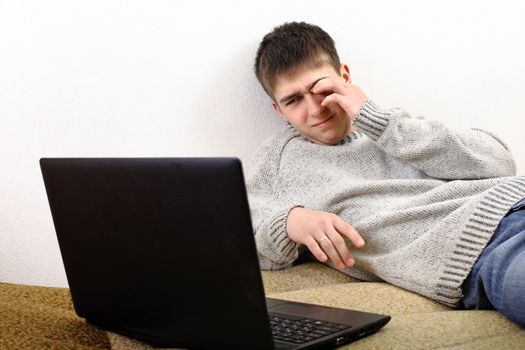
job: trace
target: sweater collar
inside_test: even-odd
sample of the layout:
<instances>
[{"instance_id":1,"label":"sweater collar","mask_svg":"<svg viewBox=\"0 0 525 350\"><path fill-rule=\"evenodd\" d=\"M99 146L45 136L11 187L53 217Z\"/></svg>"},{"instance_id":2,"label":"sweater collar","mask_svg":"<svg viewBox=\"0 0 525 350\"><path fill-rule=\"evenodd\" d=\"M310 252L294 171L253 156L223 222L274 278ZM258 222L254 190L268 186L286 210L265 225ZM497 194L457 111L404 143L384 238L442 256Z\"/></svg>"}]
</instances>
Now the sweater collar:
<instances>
[{"instance_id":1,"label":"sweater collar","mask_svg":"<svg viewBox=\"0 0 525 350\"><path fill-rule=\"evenodd\" d=\"M349 143L358 138L362 135L362 133L356 130L346 135L341 141L334 145L332 146L338 146L343 145ZM314 144L316 144L314 142L301 135L290 123L287 123L287 128L294 131L297 134L303 139L308 142Z\"/></svg>"}]
</instances>

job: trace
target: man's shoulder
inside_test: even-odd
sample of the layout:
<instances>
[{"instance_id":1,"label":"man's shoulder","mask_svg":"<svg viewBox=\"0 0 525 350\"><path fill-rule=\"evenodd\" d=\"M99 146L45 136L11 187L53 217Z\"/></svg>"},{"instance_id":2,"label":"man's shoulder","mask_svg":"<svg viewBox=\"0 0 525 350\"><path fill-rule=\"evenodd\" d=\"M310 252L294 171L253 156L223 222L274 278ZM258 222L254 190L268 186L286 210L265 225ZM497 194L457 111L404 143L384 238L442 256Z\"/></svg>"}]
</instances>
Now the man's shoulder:
<instances>
[{"instance_id":1,"label":"man's shoulder","mask_svg":"<svg viewBox=\"0 0 525 350\"><path fill-rule=\"evenodd\" d=\"M259 169L274 168L278 167L282 154L288 142L293 139L300 136L300 134L292 128L285 127L276 131L262 142L257 148L250 158L249 167L251 169Z\"/></svg>"},{"instance_id":2,"label":"man's shoulder","mask_svg":"<svg viewBox=\"0 0 525 350\"><path fill-rule=\"evenodd\" d=\"M281 153L288 142L294 138L301 136L295 129L288 127L283 127L275 132L264 140L257 148L253 156L255 157L259 157L265 154Z\"/></svg>"}]
</instances>

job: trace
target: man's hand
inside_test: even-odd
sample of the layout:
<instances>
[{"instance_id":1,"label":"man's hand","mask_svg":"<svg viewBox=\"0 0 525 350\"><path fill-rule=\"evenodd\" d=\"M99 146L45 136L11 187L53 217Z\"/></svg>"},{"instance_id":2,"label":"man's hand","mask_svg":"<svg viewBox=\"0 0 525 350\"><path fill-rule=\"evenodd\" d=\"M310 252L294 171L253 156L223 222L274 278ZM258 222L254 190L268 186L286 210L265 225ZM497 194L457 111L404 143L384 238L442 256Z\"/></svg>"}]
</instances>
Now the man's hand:
<instances>
[{"instance_id":1,"label":"man's hand","mask_svg":"<svg viewBox=\"0 0 525 350\"><path fill-rule=\"evenodd\" d=\"M357 114L362 104L368 100L367 96L364 93L359 86L347 82L341 77L336 78L328 78L318 81L312 89L311 92L315 94L322 94L326 96L321 104L325 107L338 105L346 112L349 117L353 120Z\"/></svg>"},{"instance_id":2,"label":"man's hand","mask_svg":"<svg viewBox=\"0 0 525 350\"><path fill-rule=\"evenodd\" d=\"M320 261L325 263L329 257L335 267L339 269L353 266L355 261L345 241L347 237L358 248L363 248L365 244L364 240L353 227L338 216L334 214L298 207L291 210L288 216L287 223L287 229L290 239L297 243L306 245L313 254Z\"/></svg>"}]
</instances>

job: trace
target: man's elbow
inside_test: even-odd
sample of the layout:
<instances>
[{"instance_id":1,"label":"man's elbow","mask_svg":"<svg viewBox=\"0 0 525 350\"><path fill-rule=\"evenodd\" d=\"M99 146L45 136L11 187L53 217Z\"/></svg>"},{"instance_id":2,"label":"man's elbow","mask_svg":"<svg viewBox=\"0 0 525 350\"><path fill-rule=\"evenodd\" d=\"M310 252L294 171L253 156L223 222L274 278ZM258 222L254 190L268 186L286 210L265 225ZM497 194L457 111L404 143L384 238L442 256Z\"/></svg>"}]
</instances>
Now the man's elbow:
<instances>
[{"instance_id":1,"label":"man's elbow","mask_svg":"<svg viewBox=\"0 0 525 350\"><path fill-rule=\"evenodd\" d=\"M515 176L517 171L516 164L513 158L509 156L509 157L502 158L497 160L488 160L484 162L478 167L472 168L471 173L471 178L474 179L495 178L504 177Z\"/></svg>"},{"instance_id":2,"label":"man's elbow","mask_svg":"<svg viewBox=\"0 0 525 350\"><path fill-rule=\"evenodd\" d=\"M259 253L259 255L258 253L260 269L263 270L268 271L285 269L290 267L293 265L294 261L273 261L264 256Z\"/></svg>"},{"instance_id":3,"label":"man's elbow","mask_svg":"<svg viewBox=\"0 0 525 350\"><path fill-rule=\"evenodd\" d=\"M516 163L514 159L510 153L508 153L506 157L505 157L499 162L499 166L495 167L494 166L494 171L498 173L493 177L502 177L515 176L517 173L517 168Z\"/></svg>"}]
</instances>

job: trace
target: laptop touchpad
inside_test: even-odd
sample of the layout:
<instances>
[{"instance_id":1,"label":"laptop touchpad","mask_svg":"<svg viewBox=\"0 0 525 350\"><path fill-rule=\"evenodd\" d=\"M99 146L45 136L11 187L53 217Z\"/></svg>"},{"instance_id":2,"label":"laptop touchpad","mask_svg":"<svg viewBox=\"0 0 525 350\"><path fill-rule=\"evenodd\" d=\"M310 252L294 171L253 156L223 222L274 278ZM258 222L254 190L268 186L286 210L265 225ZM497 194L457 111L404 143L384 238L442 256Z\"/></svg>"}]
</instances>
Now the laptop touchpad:
<instances>
[{"instance_id":1,"label":"laptop touchpad","mask_svg":"<svg viewBox=\"0 0 525 350\"><path fill-rule=\"evenodd\" d=\"M326 310L325 308L312 305L307 305L293 304L283 304L275 306L270 308L270 311L274 312L278 312L305 316L306 315L310 315L310 316L324 312Z\"/></svg>"}]
</instances>

